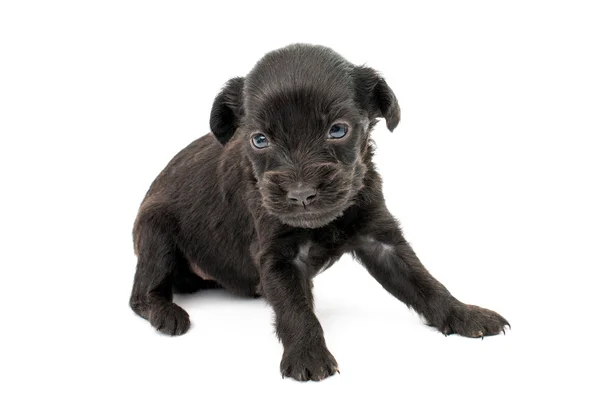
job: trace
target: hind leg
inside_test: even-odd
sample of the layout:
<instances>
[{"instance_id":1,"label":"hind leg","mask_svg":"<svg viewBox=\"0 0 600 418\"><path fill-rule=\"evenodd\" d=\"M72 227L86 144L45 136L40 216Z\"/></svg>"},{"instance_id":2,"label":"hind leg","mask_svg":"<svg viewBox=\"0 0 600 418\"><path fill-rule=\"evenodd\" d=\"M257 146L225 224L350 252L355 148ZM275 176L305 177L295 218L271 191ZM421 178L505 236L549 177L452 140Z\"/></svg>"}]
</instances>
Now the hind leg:
<instances>
[{"instance_id":1,"label":"hind leg","mask_svg":"<svg viewBox=\"0 0 600 418\"><path fill-rule=\"evenodd\" d=\"M173 293L172 286L174 277L177 273L178 264L176 247L171 234L165 231L170 229L158 224L155 216L154 219L139 219L134 231L138 260L130 302L130 306L137 314L146 319L158 330L169 335L182 335L190 328L190 319L186 311L172 302Z\"/></svg>"}]
</instances>

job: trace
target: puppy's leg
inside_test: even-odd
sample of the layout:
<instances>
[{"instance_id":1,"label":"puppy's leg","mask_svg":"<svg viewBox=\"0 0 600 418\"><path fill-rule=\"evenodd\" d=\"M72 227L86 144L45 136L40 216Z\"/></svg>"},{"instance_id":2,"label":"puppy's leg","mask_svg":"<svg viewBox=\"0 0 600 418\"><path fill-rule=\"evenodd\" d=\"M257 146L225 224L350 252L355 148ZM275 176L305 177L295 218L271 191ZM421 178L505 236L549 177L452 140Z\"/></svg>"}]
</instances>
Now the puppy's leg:
<instances>
[{"instance_id":1,"label":"puppy's leg","mask_svg":"<svg viewBox=\"0 0 600 418\"><path fill-rule=\"evenodd\" d=\"M260 257L261 281L264 295L275 311L275 322L277 334L284 347L284 354L280 365L282 376L288 376L300 381L314 380L318 381L328 377L338 371L337 362L326 346L322 328L313 311L311 282L306 269L302 262L298 262L298 249L292 246L278 243L270 246L262 252Z\"/></svg>"},{"instance_id":2,"label":"puppy's leg","mask_svg":"<svg viewBox=\"0 0 600 418\"><path fill-rule=\"evenodd\" d=\"M404 238L396 220L384 209L382 214L376 216L371 225L363 234L354 252L357 258L386 290L398 299L414 309L426 319L429 325L433 326L446 335L454 333L469 337L480 337L498 334L509 324L504 318L495 312L477 306L464 304L453 297L449 291L428 272Z\"/></svg>"},{"instance_id":3,"label":"puppy's leg","mask_svg":"<svg viewBox=\"0 0 600 418\"><path fill-rule=\"evenodd\" d=\"M178 265L176 245L164 226L157 224L158 220L151 218L147 220L141 219L136 223L136 244L138 255L138 260L130 303L131 308L139 315L149 321L157 330L170 335L182 335L190 328L190 319L186 311L172 302L172 290L173 278L177 273Z\"/></svg>"}]
</instances>

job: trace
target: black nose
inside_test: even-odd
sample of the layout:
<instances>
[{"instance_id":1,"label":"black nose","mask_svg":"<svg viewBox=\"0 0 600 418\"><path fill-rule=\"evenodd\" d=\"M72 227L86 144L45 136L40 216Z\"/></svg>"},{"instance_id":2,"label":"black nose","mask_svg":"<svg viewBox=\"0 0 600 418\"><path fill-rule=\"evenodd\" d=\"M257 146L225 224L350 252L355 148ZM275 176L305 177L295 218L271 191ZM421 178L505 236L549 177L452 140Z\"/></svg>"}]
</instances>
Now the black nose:
<instances>
[{"instance_id":1,"label":"black nose","mask_svg":"<svg viewBox=\"0 0 600 418\"><path fill-rule=\"evenodd\" d=\"M290 203L297 205L301 205L305 206L308 205L314 201L316 197L316 189L311 187L303 186L297 186L289 189L287 196Z\"/></svg>"}]
</instances>

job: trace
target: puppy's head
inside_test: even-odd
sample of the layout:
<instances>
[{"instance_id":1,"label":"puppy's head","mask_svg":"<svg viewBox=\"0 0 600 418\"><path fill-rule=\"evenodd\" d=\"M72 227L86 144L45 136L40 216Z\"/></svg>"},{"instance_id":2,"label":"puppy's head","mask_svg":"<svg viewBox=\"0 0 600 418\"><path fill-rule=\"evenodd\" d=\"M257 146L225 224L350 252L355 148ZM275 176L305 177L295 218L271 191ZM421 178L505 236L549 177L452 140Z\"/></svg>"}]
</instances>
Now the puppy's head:
<instances>
[{"instance_id":1,"label":"puppy's head","mask_svg":"<svg viewBox=\"0 0 600 418\"><path fill-rule=\"evenodd\" d=\"M326 225L340 215L350 206L363 184L368 156L369 133L378 118L385 118L389 131L393 130L400 122L400 111L396 97L385 81L371 68L353 65L329 48L302 44L295 44L269 53L262 58L245 78L235 78L229 81L214 102L210 119L211 129L216 138L224 145L234 134L244 142L244 149L252 165L264 207L283 222L296 227L316 228Z\"/></svg>"}]
</instances>

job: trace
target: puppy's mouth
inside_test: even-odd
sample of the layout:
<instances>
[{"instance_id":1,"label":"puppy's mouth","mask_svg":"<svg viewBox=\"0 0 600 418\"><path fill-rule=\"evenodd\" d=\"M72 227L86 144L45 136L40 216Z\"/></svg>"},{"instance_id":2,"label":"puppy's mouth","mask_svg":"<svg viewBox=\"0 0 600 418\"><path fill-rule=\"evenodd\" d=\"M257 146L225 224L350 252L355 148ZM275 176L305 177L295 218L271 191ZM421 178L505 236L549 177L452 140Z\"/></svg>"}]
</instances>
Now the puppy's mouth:
<instances>
[{"instance_id":1,"label":"puppy's mouth","mask_svg":"<svg viewBox=\"0 0 600 418\"><path fill-rule=\"evenodd\" d=\"M323 164L313 169L307 183L315 187L307 191L315 194L305 196L299 195L290 195L290 186L295 186L297 181L294 176L284 172L267 172L258 184L264 208L283 223L294 227L315 229L325 226L341 216L347 208L353 205L358 192L362 185L366 166L357 163L349 170L341 170L330 164Z\"/></svg>"},{"instance_id":2,"label":"puppy's mouth","mask_svg":"<svg viewBox=\"0 0 600 418\"><path fill-rule=\"evenodd\" d=\"M325 226L341 216L346 208L346 205L335 209L326 211L322 210L317 211L313 210L299 210L276 215L281 221L281 222L294 227L303 228L309 228L313 229Z\"/></svg>"}]
</instances>

